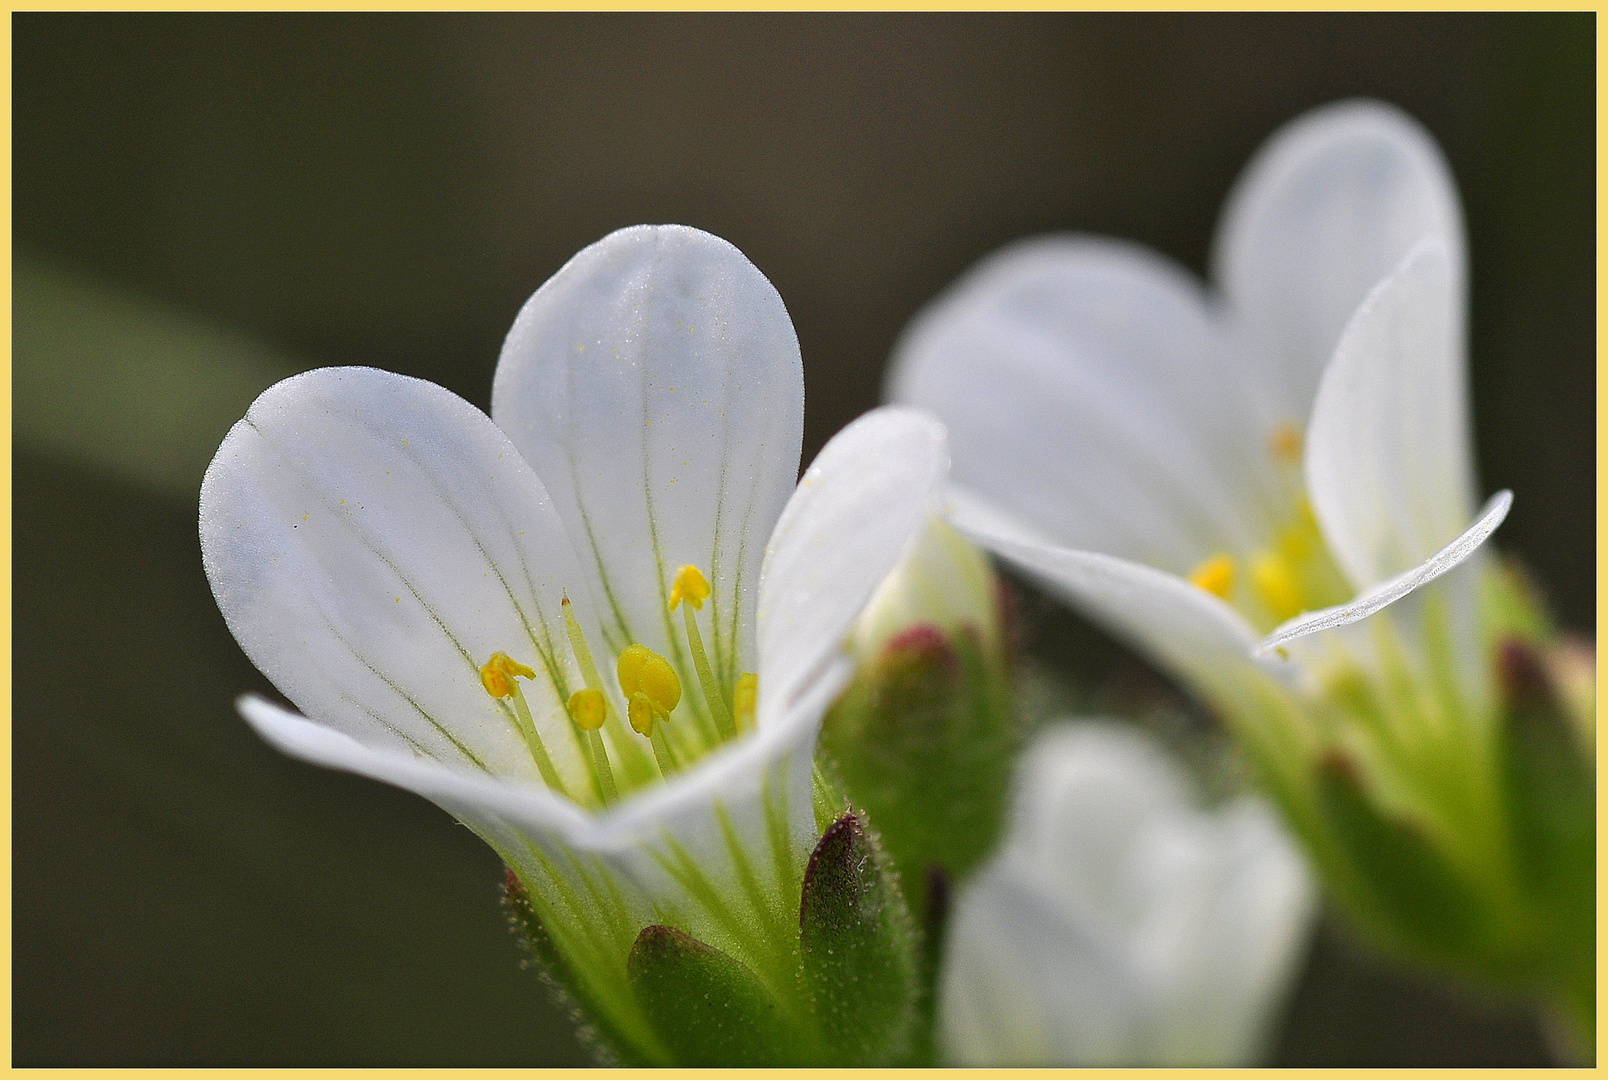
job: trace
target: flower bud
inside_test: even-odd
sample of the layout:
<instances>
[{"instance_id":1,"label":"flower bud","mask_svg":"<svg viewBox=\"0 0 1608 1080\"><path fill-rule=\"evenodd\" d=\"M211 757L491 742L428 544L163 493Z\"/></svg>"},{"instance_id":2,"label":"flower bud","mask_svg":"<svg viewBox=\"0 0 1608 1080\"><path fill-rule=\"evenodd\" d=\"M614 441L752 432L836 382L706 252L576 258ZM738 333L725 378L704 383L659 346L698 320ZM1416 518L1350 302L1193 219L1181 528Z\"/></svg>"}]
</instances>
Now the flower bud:
<instances>
[{"instance_id":1,"label":"flower bud","mask_svg":"<svg viewBox=\"0 0 1608 1080\"><path fill-rule=\"evenodd\" d=\"M926 911L928 884L934 873L952 880L970 870L993 846L1001 827L1017 735L1000 607L1001 586L985 556L948 525L935 519L879 588L853 631L851 646L861 661L860 673L826 718L819 752L854 806L863 807L896 869L911 911Z\"/></svg>"}]
</instances>

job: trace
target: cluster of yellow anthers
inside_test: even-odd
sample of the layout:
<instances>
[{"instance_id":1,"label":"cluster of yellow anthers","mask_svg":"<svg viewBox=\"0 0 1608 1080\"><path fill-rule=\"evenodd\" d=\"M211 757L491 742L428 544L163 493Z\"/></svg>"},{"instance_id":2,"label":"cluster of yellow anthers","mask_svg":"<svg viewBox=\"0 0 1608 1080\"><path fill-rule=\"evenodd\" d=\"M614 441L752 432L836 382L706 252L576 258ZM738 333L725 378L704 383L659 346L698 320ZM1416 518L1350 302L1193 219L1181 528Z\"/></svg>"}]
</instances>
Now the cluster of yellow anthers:
<instances>
[{"instance_id":1,"label":"cluster of yellow anthers","mask_svg":"<svg viewBox=\"0 0 1608 1080\"><path fill-rule=\"evenodd\" d=\"M668 776L684 765L663 727L682 700L682 682L671 662L642 644L631 644L617 655L616 675L631 729L648 739L661 776ZM670 589L669 609L682 608L688 645L708 713L722 742L753 725L758 679L753 673L742 673L728 698L714 676L694 614L710 595L710 584L696 566L686 565L679 570ZM582 742L599 799L605 804L618 800L618 790L601 731L616 716L567 595L561 602L568 637L585 686L570 695L566 709ZM516 678L535 679L536 671L501 652L495 652L481 669L482 685L494 699L511 699L516 724L548 786L570 797L543 744Z\"/></svg>"},{"instance_id":2,"label":"cluster of yellow anthers","mask_svg":"<svg viewBox=\"0 0 1608 1080\"><path fill-rule=\"evenodd\" d=\"M1253 625L1264 632L1302 612L1346 602L1352 594L1329 552L1299 478L1303 439L1298 431L1288 424L1278 424L1269 439L1269 449L1291 494L1293 509L1285 525L1276 532L1272 543L1245 558L1249 589L1238 587L1238 561L1227 552L1216 552L1196 566L1189 575L1189 581L1238 607Z\"/></svg>"}]
</instances>

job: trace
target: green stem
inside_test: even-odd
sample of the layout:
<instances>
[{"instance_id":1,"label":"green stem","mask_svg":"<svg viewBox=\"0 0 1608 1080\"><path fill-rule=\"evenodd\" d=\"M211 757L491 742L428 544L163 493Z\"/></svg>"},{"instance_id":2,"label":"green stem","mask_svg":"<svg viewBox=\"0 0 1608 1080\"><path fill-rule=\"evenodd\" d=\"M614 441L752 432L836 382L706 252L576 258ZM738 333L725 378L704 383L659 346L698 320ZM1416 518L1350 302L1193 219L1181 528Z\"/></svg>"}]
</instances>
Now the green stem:
<instances>
[{"instance_id":1,"label":"green stem","mask_svg":"<svg viewBox=\"0 0 1608 1080\"><path fill-rule=\"evenodd\" d=\"M618 794L601 732L595 729L587 733L596 777L602 801L606 806L618 801Z\"/></svg>"},{"instance_id":2,"label":"green stem","mask_svg":"<svg viewBox=\"0 0 1608 1080\"><path fill-rule=\"evenodd\" d=\"M522 692L513 678L508 678L508 684L511 689L512 702L519 729L533 757L544 780L550 788L567 797L568 793L540 737Z\"/></svg>"},{"instance_id":3,"label":"green stem","mask_svg":"<svg viewBox=\"0 0 1608 1080\"><path fill-rule=\"evenodd\" d=\"M680 766L675 754L664 733L662 721L655 720L651 730L650 741L662 774L667 777L678 771Z\"/></svg>"},{"instance_id":4,"label":"green stem","mask_svg":"<svg viewBox=\"0 0 1608 1080\"><path fill-rule=\"evenodd\" d=\"M696 622L691 603L684 603L682 607L688 640L698 678L711 715L716 723L722 739L729 740L735 736L736 730L731 711L712 672Z\"/></svg>"}]
</instances>

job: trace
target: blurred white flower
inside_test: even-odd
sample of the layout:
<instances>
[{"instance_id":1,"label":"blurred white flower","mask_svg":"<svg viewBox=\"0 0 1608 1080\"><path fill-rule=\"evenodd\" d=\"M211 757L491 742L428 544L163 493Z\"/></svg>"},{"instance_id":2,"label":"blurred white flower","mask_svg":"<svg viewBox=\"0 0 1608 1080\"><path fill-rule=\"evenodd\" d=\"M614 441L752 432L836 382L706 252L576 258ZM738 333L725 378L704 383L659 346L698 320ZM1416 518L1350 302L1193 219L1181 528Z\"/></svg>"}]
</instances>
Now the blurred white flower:
<instances>
[{"instance_id":1,"label":"blurred white flower","mask_svg":"<svg viewBox=\"0 0 1608 1080\"><path fill-rule=\"evenodd\" d=\"M691 228L645 226L621 230L579 253L528 301L510 332L497 370L491 418L437 385L367 368L321 369L286 380L264 393L219 448L201 491L201 533L206 570L229 627L250 657L308 719L252 698L241 709L263 737L291 755L401 785L435 801L487 840L520 876L585 1005L643 1061L668 1060L627 986L626 955L643 926L663 922L746 962L783 1002L797 1002L799 879L819 832L812 809L811 756L821 716L850 674L844 644L864 603L935 510L946 461L941 427L909 409L878 409L838 434L794 487L802 430L802 369L791 321L771 284L731 244Z\"/></svg>"},{"instance_id":2,"label":"blurred white flower","mask_svg":"<svg viewBox=\"0 0 1608 1080\"><path fill-rule=\"evenodd\" d=\"M1197 808L1185 776L1151 739L1132 727L1106 721L1054 725L1041 733L1020 766L1006 844L958 896L947 942L940 1001L941 1042L950 1064L973 1066L1235 1066L1256 1062L1303 948L1315 898L1300 855L1265 802L1248 795L1211 812Z\"/></svg>"},{"instance_id":3,"label":"blurred white flower","mask_svg":"<svg viewBox=\"0 0 1608 1080\"><path fill-rule=\"evenodd\" d=\"M1352 101L1314 111L1277 133L1251 163L1228 203L1215 248L1219 300L1158 255L1117 241L1075 236L1025 241L983 262L919 317L897 347L891 396L932 409L948 425L954 461L954 520L967 533L1110 624L1214 701L1250 747L1299 828L1317 834L1310 788L1312 761L1336 744L1398 803L1426 816L1431 832L1458 832L1445 815L1469 810L1432 805L1414 774L1444 766L1450 713L1453 751L1476 787L1474 817L1488 817L1495 805L1486 763L1493 682L1478 609L1478 559L1355 633L1305 636L1362 620L1467 561L1508 511L1510 493L1498 493L1473 520L1474 486L1464 368L1465 264L1457 197L1439 151L1415 123L1388 105ZM1315 717L1339 682L1378 689L1373 704L1391 719ZM1472 867L1486 838L1476 829L1453 841ZM1403 680L1438 698L1427 708L1402 696Z\"/></svg>"}]
</instances>

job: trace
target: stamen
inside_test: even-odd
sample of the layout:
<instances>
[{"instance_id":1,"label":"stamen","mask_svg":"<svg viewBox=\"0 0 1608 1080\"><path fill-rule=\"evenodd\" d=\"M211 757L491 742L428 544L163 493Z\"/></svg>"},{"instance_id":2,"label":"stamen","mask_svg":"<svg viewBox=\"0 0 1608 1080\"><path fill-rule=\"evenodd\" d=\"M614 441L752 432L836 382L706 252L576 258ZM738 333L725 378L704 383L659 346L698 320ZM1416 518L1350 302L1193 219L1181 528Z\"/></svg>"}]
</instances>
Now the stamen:
<instances>
[{"instance_id":1,"label":"stamen","mask_svg":"<svg viewBox=\"0 0 1608 1080\"><path fill-rule=\"evenodd\" d=\"M617 661L617 674L622 691L629 700L640 694L646 698L656 713L667 719L681 699L682 687L678 676L666 658L639 644L632 644L621 652Z\"/></svg>"},{"instance_id":2,"label":"stamen","mask_svg":"<svg viewBox=\"0 0 1608 1080\"><path fill-rule=\"evenodd\" d=\"M569 714L579 729L585 732L596 731L602 727L606 716L606 699L600 691L589 689L583 689L575 692L570 698L567 706Z\"/></svg>"},{"instance_id":3,"label":"stamen","mask_svg":"<svg viewBox=\"0 0 1608 1080\"><path fill-rule=\"evenodd\" d=\"M605 724L614 718L614 712L602 690L602 682L578 620L574 614L571 602L565 593L561 599L561 609L572 651L579 667L587 690L595 692L602 703ZM584 729L578 721L576 725L590 749L589 757L593 776L601 800L607 803L617 798L617 790L604 744L599 729ZM623 742L627 747L626 753L640 754L640 750L629 746L628 738L618 727L618 721L614 720L615 741L618 748ZM628 760L626 764L626 775L631 776L632 762Z\"/></svg>"},{"instance_id":4,"label":"stamen","mask_svg":"<svg viewBox=\"0 0 1608 1080\"><path fill-rule=\"evenodd\" d=\"M554 790L567 797L568 793L542 742L523 694L514 678L519 677L535 679L535 671L499 651L494 653L480 671L483 685L489 695L496 699L511 698L516 720L516 726L527 745L545 783Z\"/></svg>"},{"instance_id":5,"label":"stamen","mask_svg":"<svg viewBox=\"0 0 1608 1080\"><path fill-rule=\"evenodd\" d=\"M735 727L739 733L752 729L755 724L755 717L757 706L757 675L753 673L743 673L738 679L734 694L734 715Z\"/></svg>"},{"instance_id":6,"label":"stamen","mask_svg":"<svg viewBox=\"0 0 1608 1080\"><path fill-rule=\"evenodd\" d=\"M571 603L566 593L561 600L561 609L571 647L581 671L584 682L588 688L601 691L602 683L578 621L573 612Z\"/></svg>"},{"instance_id":7,"label":"stamen","mask_svg":"<svg viewBox=\"0 0 1608 1080\"><path fill-rule=\"evenodd\" d=\"M669 605L669 610L673 611L685 599L695 610L700 610L711 591L710 585L695 565L684 565L677 573L672 583Z\"/></svg>"},{"instance_id":8,"label":"stamen","mask_svg":"<svg viewBox=\"0 0 1608 1080\"><path fill-rule=\"evenodd\" d=\"M1226 600L1230 600L1235 580L1235 564L1233 558L1225 553L1217 553L1199 564L1189 575L1188 579L1197 586Z\"/></svg>"},{"instance_id":9,"label":"stamen","mask_svg":"<svg viewBox=\"0 0 1608 1080\"><path fill-rule=\"evenodd\" d=\"M617 675L621 689L628 699L628 715L632 728L649 739L662 774L669 775L678 770L680 764L669 743L663 726L654 721L666 720L680 701L682 690L679 678L667 660L641 644L632 644L620 653L617 662Z\"/></svg>"},{"instance_id":10,"label":"stamen","mask_svg":"<svg viewBox=\"0 0 1608 1080\"><path fill-rule=\"evenodd\" d=\"M668 776L679 769L679 761L674 754L666 737L664 724L655 724L657 711L647 695L639 691L631 697L628 706L630 722L634 730L649 738L655 758L663 775Z\"/></svg>"},{"instance_id":11,"label":"stamen","mask_svg":"<svg viewBox=\"0 0 1608 1080\"><path fill-rule=\"evenodd\" d=\"M492 697L500 699L509 697L514 691L515 685L512 680L516 676L535 679L535 670L514 660L505 653L499 651L493 653L488 661L480 670L483 686Z\"/></svg>"},{"instance_id":12,"label":"stamen","mask_svg":"<svg viewBox=\"0 0 1608 1080\"><path fill-rule=\"evenodd\" d=\"M566 707L577 728L584 732L598 784L600 799L606 806L618 800L618 793L600 732L608 713L607 699L599 689L586 688L572 694Z\"/></svg>"},{"instance_id":13,"label":"stamen","mask_svg":"<svg viewBox=\"0 0 1608 1080\"><path fill-rule=\"evenodd\" d=\"M650 737L654 729L654 721L656 717L656 711L645 695L639 693L629 699L628 706L629 721L633 729L646 737Z\"/></svg>"},{"instance_id":14,"label":"stamen","mask_svg":"<svg viewBox=\"0 0 1608 1080\"><path fill-rule=\"evenodd\" d=\"M721 738L730 739L735 735L736 729L731 710L712 671L693 612L700 609L711 591L708 582L695 566L686 565L679 570L672 584L669 607L673 611L685 599L686 605L683 609L684 623L695 670L711 716L715 722Z\"/></svg>"},{"instance_id":15,"label":"stamen","mask_svg":"<svg viewBox=\"0 0 1608 1080\"><path fill-rule=\"evenodd\" d=\"M662 725L654 725L650 739L656 759L663 775L668 776L680 770L680 762L666 736L665 729Z\"/></svg>"}]
</instances>

